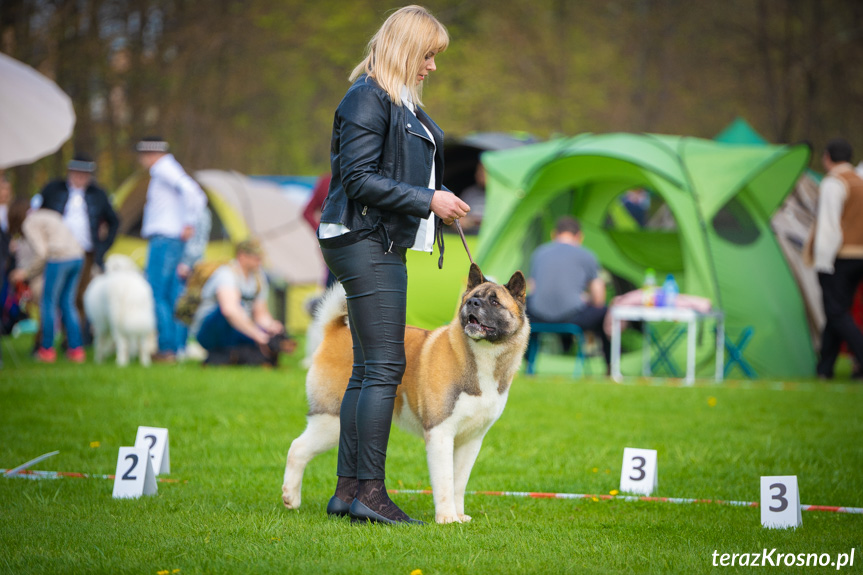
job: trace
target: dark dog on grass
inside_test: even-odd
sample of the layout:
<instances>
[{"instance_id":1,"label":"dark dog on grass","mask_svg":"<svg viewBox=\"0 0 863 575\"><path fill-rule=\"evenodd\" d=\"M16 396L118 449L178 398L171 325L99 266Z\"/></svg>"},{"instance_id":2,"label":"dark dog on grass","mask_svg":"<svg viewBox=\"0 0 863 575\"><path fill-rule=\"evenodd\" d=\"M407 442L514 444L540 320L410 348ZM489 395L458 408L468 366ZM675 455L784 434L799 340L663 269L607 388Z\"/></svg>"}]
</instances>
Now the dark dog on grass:
<instances>
[{"instance_id":1,"label":"dark dog on grass","mask_svg":"<svg viewBox=\"0 0 863 575\"><path fill-rule=\"evenodd\" d=\"M244 365L277 367L280 353L292 353L296 347L296 341L283 332L271 337L267 345L245 344L229 348L215 349L209 352L207 359L202 363L206 366L225 365Z\"/></svg>"}]
</instances>

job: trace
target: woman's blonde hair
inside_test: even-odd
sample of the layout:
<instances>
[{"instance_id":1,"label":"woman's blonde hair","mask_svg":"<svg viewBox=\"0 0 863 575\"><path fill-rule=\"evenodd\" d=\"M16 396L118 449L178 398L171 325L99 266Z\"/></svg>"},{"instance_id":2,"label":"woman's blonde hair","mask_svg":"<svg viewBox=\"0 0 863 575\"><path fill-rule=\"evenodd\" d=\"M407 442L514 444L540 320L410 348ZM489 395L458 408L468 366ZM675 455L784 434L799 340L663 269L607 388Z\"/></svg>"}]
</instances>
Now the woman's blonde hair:
<instances>
[{"instance_id":1,"label":"woman's blonde hair","mask_svg":"<svg viewBox=\"0 0 863 575\"><path fill-rule=\"evenodd\" d=\"M421 105L421 84L418 86L415 80L427 56L443 52L449 44L449 37L446 29L425 7L411 5L402 8L390 15L368 44L365 57L354 69L349 77L352 82L364 73L375 80L388 94L394 103L401 106L401 86L405 84L413 102L417 105Z\"/></svg>"}]
</instances>

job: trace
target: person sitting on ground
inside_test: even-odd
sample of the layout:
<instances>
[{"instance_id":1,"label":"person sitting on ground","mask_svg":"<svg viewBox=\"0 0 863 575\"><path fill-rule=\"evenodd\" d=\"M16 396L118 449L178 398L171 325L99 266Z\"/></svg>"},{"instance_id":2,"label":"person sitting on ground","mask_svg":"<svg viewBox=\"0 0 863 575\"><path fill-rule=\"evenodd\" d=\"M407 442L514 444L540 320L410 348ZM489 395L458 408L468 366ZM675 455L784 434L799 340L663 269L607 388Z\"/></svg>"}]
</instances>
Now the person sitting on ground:
<instances>
[{"instance_id":1,"label":"person sitting on ground","mask_svg":"<svg viewBox=\"0 0 863 575\"><path fill-rule=\"evenodd\" d=\"M272 317L267 306L269 288L265 275L261 272L262 250L260 243L253 238L237 244L235 259L215 270L201 289L201 302L192 321L191 331L199 343L209 353L206 364L276 364L279 351L291 351L294 342L287 337L282 323Z\"/></svg>"},{"instance_id":2,"label":"person sitting on ground","mask_svg":"<svg viewBox=\"0 0 863 575\"><path fill-rule=\"evenodd\" d=\"M599 266L596 256L582 245L583 235L579 221L568 215L558 219L552 235L552 241L537 248L532 255L528 282L527 313L531 323L572 323L595 335L600 339L607 367L610 365L610 341L603 328L603 322L607 312L605 284L599 276Z\"/></svg>"}]
</instances>

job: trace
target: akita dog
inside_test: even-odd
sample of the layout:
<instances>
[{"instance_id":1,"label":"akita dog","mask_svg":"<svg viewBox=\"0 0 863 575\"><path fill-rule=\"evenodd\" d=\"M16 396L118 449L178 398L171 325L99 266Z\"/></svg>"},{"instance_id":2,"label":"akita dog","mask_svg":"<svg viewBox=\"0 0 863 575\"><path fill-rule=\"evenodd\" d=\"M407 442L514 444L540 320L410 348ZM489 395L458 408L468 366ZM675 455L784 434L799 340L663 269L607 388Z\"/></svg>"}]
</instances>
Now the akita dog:
<instances>
[{"instance_id":1,"label":"akita dog","mask_svg":"<svg viewBox=\"0 0 863 575\"><path fill-rule=\"evenodd\" d=\"M485 279L477 265L471 264L467 288L462 297L458 314L449 325L430 331L408 326L405 333L406 368L394 407L394 420L402 428L424 438L435 507L435 521L441 523L470 521L464 510L464 496L469 477L485 435L504 410L510 386L522 360L528 342L530 329L525 310L525 279L521 271L515 272L504 287ZM315 320L323 329L324 337L305 380L309 408L306 430L293 441L288 452L282 494L286 508L299 508L301 501L301 486L304 469L312 458L338 445L340 404L351 373L353 358L344 291L340 289L328 292Z\"/></svg>"}]
</instances>

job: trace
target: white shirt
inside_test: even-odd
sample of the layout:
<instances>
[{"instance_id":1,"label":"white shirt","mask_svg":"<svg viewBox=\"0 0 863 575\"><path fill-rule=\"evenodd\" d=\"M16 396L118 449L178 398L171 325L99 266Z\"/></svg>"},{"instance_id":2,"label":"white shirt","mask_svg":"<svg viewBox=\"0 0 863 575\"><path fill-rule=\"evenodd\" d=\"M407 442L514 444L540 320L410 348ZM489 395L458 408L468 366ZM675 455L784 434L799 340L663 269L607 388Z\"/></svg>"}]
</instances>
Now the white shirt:
<instances>
[{"instance_id":1,"label":"white shirt","mask_svg":"<svg viewBox=\"0 0 863 575\"><path fill-rule=\"evenodd\" d=\"M432 252L435 238L435 217L432 212L429 217L421 221L413 244L410 249L418 251ZM319 225L318 238L325 239L342 235L350 231L345 225L337 223L323 223ZM406 87L402 84L401 91L401 101L416 118L415 106ZM434 190L436 185L435 178L435 161L433 152L431 173L428 188ZM432 134L426 126L417 120L424 129L429 139L436 148Z\"/></svg>"},{"instance_id":2,"label":"white shirt","mask_svg":"<svg viewBox=\"0 0 863 575\"><path fill-rule=\"evenodd\" d=\"M820 185L818 202L816 232L813 245L814 265L816 271L830 274L834 273L834 263L838 252L842 245L843 239L841 224L841 218L847 194L845 184L835 174L852 169L851 164L844 163L835 167L825 176Z\"/></svg>"},{"instance_id":3,"label":"white shirt","mask_svg":"<svg viewBox=\"0 0 863 575\"><path fill-rule=\"evenodd\" d=\"M434 212L429 217L421 221L416 235L414 244L410 249L418 251L430 252L433 250L435 229ZM417 122L422 126L433 146L432 164L428 188L434 190L436 185L435 178L435 167L434 152L436 152L436 146L432 135L429 129L421 122L417 118ZM401 98L403 103L412 113L416 117L415 105L410 98L410 94L404 84L401 88ZM411 127L409 123L407 127Z\"/></svg>"},{"instance_id":4,"label":"white shirt","mask_svg":"<svg viewBox=\"0 0 863 575\"><path fill-rule=\"evenodd\" d=\"M206 196L201 188L184 170L171 153L158 160L150 169L151 178L147 193L147 198L144 210L141 235L146 238L158 235L179 239L185 226L194 226L206 204Z\"/></svg>"},{"instance_id":5,"label":"white shirt","mask_svg":"<svg viewBox=\"0 0 863 575\"><path fill-rule=\"evenodd\" d=\"M0 227L4 232L8 232L8 204L0 204Z\"/></svg>"},{"instance_id":6,"label":"white shirt","mask_svg":"<svg viewBox=\"0 0 863 575\"><path fill-rule=\"evenodd\" d=\"M86 190L79 188L74 188L67 183L69 194L64 210L63 217L64 222L85 252L91 252L93 249L93 245L87 206L84 194Z\"/></svg>"}]
</instances>

